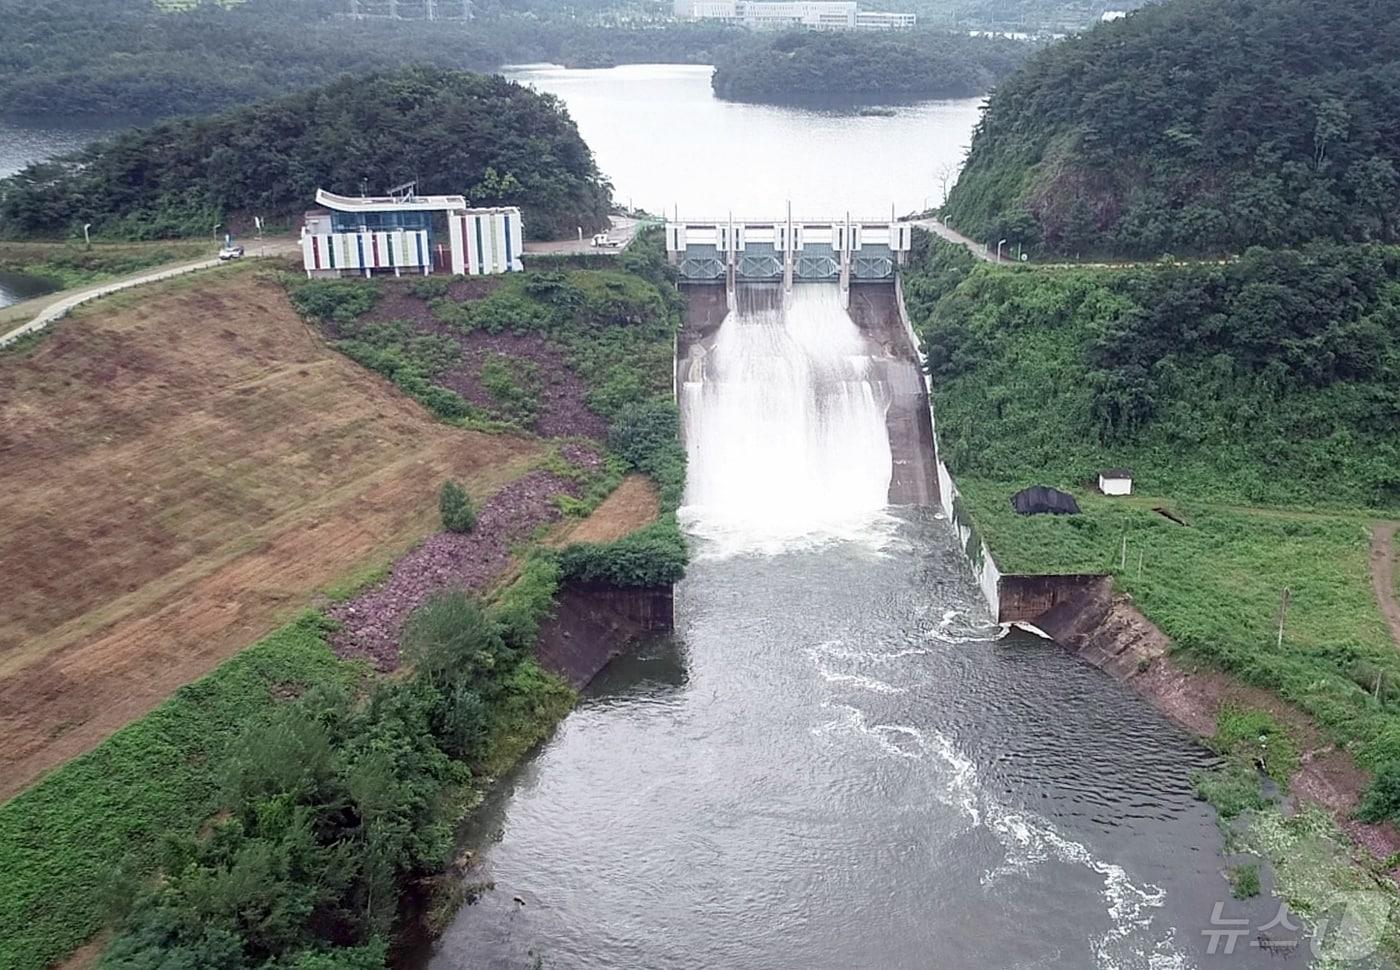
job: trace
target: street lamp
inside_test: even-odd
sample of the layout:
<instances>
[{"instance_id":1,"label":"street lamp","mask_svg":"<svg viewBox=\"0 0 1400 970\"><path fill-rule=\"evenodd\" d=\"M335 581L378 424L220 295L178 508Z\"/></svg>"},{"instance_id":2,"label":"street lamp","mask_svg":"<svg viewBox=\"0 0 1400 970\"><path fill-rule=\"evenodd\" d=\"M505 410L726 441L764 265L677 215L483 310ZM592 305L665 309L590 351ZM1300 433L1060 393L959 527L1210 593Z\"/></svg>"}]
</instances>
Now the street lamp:
<instances>
[{"instance_id":1,"label":"street lamp","mask_svg":"<svg viewBox=\"0 0 1400 970\"><path fill-rule=\"evenodd\" d=\"M998 242L996 252L996 260L998 263L1002 261L1002 248L1008 243L1008 239L1003 238Z\"/></svg>"},{"instance_id":2,"label":"street lamp","mask_svg":"<svg viewBox=\"0 0 1400 970\"><path fill-rule=\"evenodd\" d=\"M221 223L217 223L213 225L212 232L213 239L217 245L218 240L217 235L218 231L222 224Z\"/></svg>"},{"instance_id":3,"label":"street lamp","mask_svg":"<svg viewBox=\"0 0 1400 970\"><path fill-rule=\"evenodd\" d=\"M83 227L85 242L85 246L90 248L90 236L89 232L91 223L85 223Z\"/></svg>"}]
</instances>

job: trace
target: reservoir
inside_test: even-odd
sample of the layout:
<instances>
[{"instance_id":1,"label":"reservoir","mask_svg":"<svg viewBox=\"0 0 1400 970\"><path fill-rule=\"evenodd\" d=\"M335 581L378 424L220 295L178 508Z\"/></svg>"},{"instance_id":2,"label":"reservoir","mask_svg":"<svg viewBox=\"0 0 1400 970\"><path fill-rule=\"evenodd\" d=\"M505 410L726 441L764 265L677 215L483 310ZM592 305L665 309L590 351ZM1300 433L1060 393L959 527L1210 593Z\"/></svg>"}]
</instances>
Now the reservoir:
<instances>
[{"instance_id":1,"label":"reservoir","mask_svg":"<svg viewBox=\"0 0 1400 970\"><path fill-rule=\"evenodd\" d=\"M1276 899L1233 900L1223 874L1222 839L1213 811L1193 797L1189 776L1213 757L1127 689L1043 639L994 624L954 537L934 506L890 505L892 439L886 425L892 366L841 307L834 285L799 284L789 302L741 286L735 307L679 368L678 393L690 466L683 518L695 560L676 592L676 635L613 663L543 749L497 788L466 834L477 854L468 881L493 887L461 911L426 961L433 968L928 970L1304 967L1308 949L1273 954L1241 942L1230 955L1209 950L1220 917L1263 927L1279 913ZM709 97L707 69L661 67L594 71L534 70L517 75L562 96L624 202L681 209L779 214L788 197L808 213L918 208L935 187L935 160L960 157L977 117L975 102L915 105L890 118L859 118L725 104Z\"/></svg>"},{"instance_id":2,"label":"reservoir","mask_svg":"<svg viewBox=\"0 0 1400 970\"><path fill-rule=\"evenodd\" d=\"M773 218L791 200L795 216L824 218L849 212L857 218L875 218L894 210L901 215L940 204L940 176L959 168L979 116L980 98L897 106L891 116L859 116L854 110L822 111L723 102L710 90L710 66L634 65L605 70L574 70L551 67L513 68L502 72L513 79L562 98L604 174L613 182L616 202L670 214L678 204L682 216L716 218L732 211L736 217Z\"/></svg>"},{"instance_id":3,"label":"reservoir","mask_svg":"<svg viewBox=\"0 0 1400 970\"><path fill-rule=\"evenodd\" d=\"M0 271L0 308L54 291L56 287L52 280L25 274Z\"/></svg>"}]
</instances>

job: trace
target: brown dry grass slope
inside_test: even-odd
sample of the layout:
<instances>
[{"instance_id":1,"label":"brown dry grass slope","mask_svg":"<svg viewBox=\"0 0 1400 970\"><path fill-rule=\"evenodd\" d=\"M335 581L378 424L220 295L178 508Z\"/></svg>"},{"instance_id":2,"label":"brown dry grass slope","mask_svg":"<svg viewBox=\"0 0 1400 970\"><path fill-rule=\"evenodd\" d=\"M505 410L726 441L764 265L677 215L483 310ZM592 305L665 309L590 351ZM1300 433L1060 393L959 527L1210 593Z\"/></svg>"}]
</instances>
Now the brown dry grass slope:
<instances>
[{"instance_id":1,"label":"brown dry grass slope","mask_svg":"<svg viewBox=\"0 0 1400 970\"><path fill-rule=\"evenodd\" d=\"M536 443L446 428L383 381L330 350L294 314L279 287L246 270L136 290L75 314L28 353L0 355L0 581L0 799L10 796L46 771L92 746L301 609L327 584L403 550L433 528L436 490L448 475L464 479L478 499L525 471L541 454Z\"/></svg>"}]
</instances>

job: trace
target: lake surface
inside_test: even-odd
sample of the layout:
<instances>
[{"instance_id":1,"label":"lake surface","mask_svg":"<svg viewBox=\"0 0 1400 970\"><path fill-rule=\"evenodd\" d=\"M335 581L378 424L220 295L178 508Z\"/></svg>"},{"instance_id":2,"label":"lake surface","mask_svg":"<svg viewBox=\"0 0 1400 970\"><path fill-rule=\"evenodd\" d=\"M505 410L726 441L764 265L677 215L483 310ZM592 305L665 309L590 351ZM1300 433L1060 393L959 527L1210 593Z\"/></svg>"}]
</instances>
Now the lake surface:
<instances>
[{"instance_id":1,"label":"lake surface","mask_svg":"<svg viewBox=\"0 0 1400 970\"><path fill-rule=\"evenodd\" d=\"M40 123L29 125L0 121L0 178L6 177L35 162L76 151L93 141L114 133L129 126L82 125L62 126Z\"/></svg>"},{"instance_id":2,"label":"lake surface","mask_svg":"<svg viewBox=\"0 0 1400 970\"><path fill-rule=\"evenodd\" d=\"M929 102L895 108L892 117L867 117L847 112L794 109L722 102L711 93L709 66L639 65L592 71L545 67L514 68L503 72L513 79L562 98L605 175L612 180L617 201L661 214L679 205L682 217L713 218L729 213L759 219L783 214L790 199L796 216L826 218L849 211L853 216L871 218L922 210L941 201L938 174L945 165L959 167L978 119L981 99Z\"/></svg>"},{"instance_id":3,"label":"lake surface","mask_svg":"<svg viewBox=\"0 0 1400 970\"><path fill-rule=\"evenodd\" d=\"M28 299L52 292L57 288L54 282L44 278L23 274L0 271L0 308Z\"/></svg>"}]
</instances>

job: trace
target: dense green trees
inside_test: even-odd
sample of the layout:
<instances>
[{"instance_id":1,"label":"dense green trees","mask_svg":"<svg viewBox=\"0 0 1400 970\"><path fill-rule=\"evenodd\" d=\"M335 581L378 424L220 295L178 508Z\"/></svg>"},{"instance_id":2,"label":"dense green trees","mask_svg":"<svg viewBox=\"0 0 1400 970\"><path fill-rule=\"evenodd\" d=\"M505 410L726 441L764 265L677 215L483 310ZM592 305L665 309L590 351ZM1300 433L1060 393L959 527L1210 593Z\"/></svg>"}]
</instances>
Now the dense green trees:
<instances>
[{"instance_id":1,"label":"dense green trees","mask_svg":"<svg viewBox=\"0 0 1400 970\"><path fill-rule=\"evenodd\" d=\"M778 103L870 103L973 96L985 92L1023 61L1032 46L1018 41L931 32L872 34L795 31L732 46L717 60L711 86L719 97L739 101Z\"/></svg>"},{"instance_id":2,"label":"dense green trees","mask_svg":"<svg viewBox=\"0 0 1400 970\"><path fill-rule=\"evenodd\" d=\"M1327 247L1308 252L1253 249L1231 264L1112 270L1000 270L975 267L965 251L921 237L913 265L904 282L910 310L919 325L938 394L940 444L953 472L986 478L1032 474L1062 483L1090 478L1101 464L1129 464L1148 493L1172 483L1180 495L1259 503L1400 507L1400 251L1379 248Z\"/></svg>"},{"instance_id":3,"label":"dense green trees","mask_svg":"<svg viewBox=\"0 0 1400 970\"><path fill-rule=\"evenodd\" d=\"M422 193L466 193L474 204L516 204L522 207L528 232L543 236L604 223L610 194L576 128L556 100L496 77L428 68L416 68L337 81L313 91L278 98L204 119L162 122L94 145L68 158L37 164L0 183L0 231L10 235L62 235L89 221L107 237L154 238L202 233L240 213L291 218L306 208L318 187L356 195L366 179L374 190L415 178Z\"/></svg>"},{"instance_id":4,"label":"dense green trees","mask_svg":"<svg viewBox=\"0 0 1400 970\"><path fill-rule=\"evenodd\" d=\"M441 594L414 613L403 634L403 649L413 668L409 677L375 683L366 697L322 684L247 727L227 754L220 812L204 835L168 838L157 878L122 887L117 898L125 900L116 937L100 965L108 970L297 968L301 970L368 970L385 966L386 942L404 927L403 894L410 881L442 871L452 857L454 829L474 774L498 771L501 751L533 743L573 702L565 684L544 676L529 655L540 618L549 609L559 576L557 565L532 559L519 582L488 609L459 592Z\"/></svg>"},{"instance_id":5,"label":"dense green trees","mask_svg":"<svg viewBox=\"0 0 1400 970\"><path fill-rule=\"evenodd\" d=\"M409 64L487 70L504 64L549 61L576 67L642 61L711 62L712 50L738 35L736 29L714 24L632 23L605 17L602 10L575 10L564 4L475 3L478 16L470 22L354 21L343 16L348 0L245 0L237 4L200 3L181 13L162 12L152 0L85 0L81 5L54 0L0 0L0 115L152 118L205 113L325 83L342 74L390 70Z\"/></svg>"},{"instance_id":6,"label":"dense green trees","mask_svg":"<svg viewBox=\"0 0 1400 970\"><path fill-rule=\"evenodd\" d=\"M1252 245L1281 246L1313 240L1396 240L1400 227L1400 131L1392 121L1400 114L1400 6L1384 0L1170 0L1046 49L998 88L976 134L965 170L944 210L951 225L980 238L1009 238L1046 252L1070 255L1240 252Z\"/></svg>"}]
</instances>

